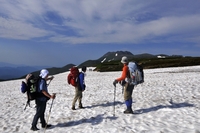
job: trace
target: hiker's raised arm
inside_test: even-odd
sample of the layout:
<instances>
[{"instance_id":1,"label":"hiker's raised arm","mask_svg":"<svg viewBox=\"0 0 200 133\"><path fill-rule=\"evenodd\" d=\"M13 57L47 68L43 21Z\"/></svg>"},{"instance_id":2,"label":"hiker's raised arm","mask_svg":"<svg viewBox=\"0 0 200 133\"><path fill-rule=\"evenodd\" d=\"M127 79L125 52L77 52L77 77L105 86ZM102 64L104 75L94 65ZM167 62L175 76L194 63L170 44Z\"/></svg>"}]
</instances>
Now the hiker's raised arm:
<instances>
[{"instance_id":1,"label":"hiker's raised arm","mask_svg":"<svg viewBox=\"0 0 200 133\"><path fill-rule=\"evenodd\" d=\"M50 76L46 79L49 80L53 80L54 76Z\"/></svg>"}]
</instances>

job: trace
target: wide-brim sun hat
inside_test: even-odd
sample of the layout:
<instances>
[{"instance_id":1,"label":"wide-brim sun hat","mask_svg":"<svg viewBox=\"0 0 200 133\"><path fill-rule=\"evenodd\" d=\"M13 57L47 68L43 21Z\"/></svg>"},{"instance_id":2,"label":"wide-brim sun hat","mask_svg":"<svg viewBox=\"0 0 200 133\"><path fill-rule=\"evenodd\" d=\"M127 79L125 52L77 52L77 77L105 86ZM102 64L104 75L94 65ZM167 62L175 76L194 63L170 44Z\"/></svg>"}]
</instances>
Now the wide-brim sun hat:
<instances>
[{"instance_id":1,"label":"wide-brim sun hat","mask_svg":"<svg viewBox=\"0 0 200 133\"><path fill-rule=\"evenodd\" d=\"M43 78L45 78L49 73L49 71L45 69L43 69L40 71L40 75L39 76Z\"/></svg>"},{"instance_id":2,"label":"wide-brim sun hat","mask_svg":"<svg viewBox=\"0 0 200 133\"><path fill-rule=\"evenodd\" d=\"M121 60L121 63L128 63L128 58L125 56L123 56Z\"/></svg>"}]
</instances>

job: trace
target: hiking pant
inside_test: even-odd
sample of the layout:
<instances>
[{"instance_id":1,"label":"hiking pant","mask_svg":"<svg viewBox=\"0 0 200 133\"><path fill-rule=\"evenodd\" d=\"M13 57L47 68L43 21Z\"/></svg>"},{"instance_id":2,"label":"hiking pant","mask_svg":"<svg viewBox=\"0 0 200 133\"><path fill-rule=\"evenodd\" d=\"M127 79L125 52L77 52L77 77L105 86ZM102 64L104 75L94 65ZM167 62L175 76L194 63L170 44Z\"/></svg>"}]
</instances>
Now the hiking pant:
<instances>
[{"instance_id":1,"label":"hiking pant","mask_svg":"<svg viewBox=\"0 0 200 133\"><path fill-rule=\"evenodd\" d=\"M131 99L132 99L132 94L134 87L134 85L129 85L127 82L124 87L124 99L125 101Z\"/></svg>"},{"instance_id":2,"label":"hiking pant","mask_svg":"<svg viewBox=\"0 0 200 133\"><path fill-rule=\"evenodd\" d=\"M72 103L72 107L75 107L75 105L78 99L79 104L79 107L82 106L82 91L80 91L78 86L76 87L75 88L75 96Z\"/></svg>"},{"instance_id":3,"label":"hiking pant","mask_svg":"<svg viewBox=\"0 0 200 133\"><path fill-rule=\"evenodd\" d=\"M127 107L127 109L131 109L132 103L132 94L134 87L134 85L129 85L127 82L124 87L124 100Z\"/></svg>"},{"instance_id":4,"label":"hiking pant","mask_svg":"<svg viewBox=\"0 0 200 133\"><path fill-rule=\"evenodd\" d=\"M32 124L33 127L36 127L39 117L41 122L41 123L43 127L46 125L46 122L44 118L46 107L46 101L41 101L37 99L36 100L36 113L33 119Z\"/></svg>"}]
</instances>

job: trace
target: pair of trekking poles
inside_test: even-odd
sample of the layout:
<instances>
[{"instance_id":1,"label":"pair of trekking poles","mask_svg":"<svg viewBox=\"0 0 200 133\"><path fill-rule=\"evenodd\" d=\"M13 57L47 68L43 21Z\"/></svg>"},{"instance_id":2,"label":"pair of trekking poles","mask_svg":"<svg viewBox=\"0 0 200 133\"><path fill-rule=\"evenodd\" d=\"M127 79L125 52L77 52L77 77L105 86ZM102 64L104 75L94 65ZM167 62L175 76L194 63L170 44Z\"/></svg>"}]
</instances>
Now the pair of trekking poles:
<instances>
[{"instance_id":1,"label":"pair of trekking poles","mask_svg":"<svg viewBox=\"0 0 200 133\"><path fill-rule=\"evenodd\" d=\"M50 107L49 114L47 118L46 125L44 131L44 133L46 132L46 130L50 116L52 107L53 105L54 99L52 99L52 102ZM52 80L52 78L47 85L48 86L49 86ZM55 96L55 93L54 94Z\"/></svg>"},{"instance_id":2,"label":"pair of trekking poles","mask_svg":"<svg viewBox=\"0 0 200 133\"><path fill-rule=\"evenodd\" d=\"M44 131L44 133L45 133L48 123L51 112L51 110L53 105L54 99L52 99L52 102L50 107L49 114L47 119L46 124Z\"/></svg>"},{"instance_id":3,"label":"pair of trekking poles","mask_svg":"<svg viewBox=\"0 0 200 133\"><path fill-rule=\"evenodd\" d=\"M45 129L44 128L44 133L46 132L46 130L50 116L52 107L53 105L54 99L52 99L52 102L49 110L49 114L47 118ZM47 86L49 86L49 85L51 82L51 80L50 80ZM55 93L54 94L55 96Z\"/></svg>"}]
</instances>

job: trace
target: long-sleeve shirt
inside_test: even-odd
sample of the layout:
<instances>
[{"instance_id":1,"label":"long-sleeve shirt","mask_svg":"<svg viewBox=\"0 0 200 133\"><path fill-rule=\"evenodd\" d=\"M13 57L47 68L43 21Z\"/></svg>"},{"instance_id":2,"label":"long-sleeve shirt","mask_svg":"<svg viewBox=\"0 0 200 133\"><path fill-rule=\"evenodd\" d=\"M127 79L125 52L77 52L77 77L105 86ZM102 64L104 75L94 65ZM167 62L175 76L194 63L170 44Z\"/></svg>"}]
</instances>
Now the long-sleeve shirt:
<instances>
[{"instance_id":1,"label":"long-sleeve shirt","mask_svg":"<svg viewBox=\"0 0 200 133\"><path fill-rule=\"evenodd\" d=\"M79 80L80 86L83 92L84 89L85 91L85 85L84 76L85 76L84 72L81 72L79 75Z\"/></svg>"},{"instance_id":2,"label":"long-sleeve shirt","mask_svg":"<svg viewBox=\"0 0 200 133\"><path fill-rule=\"evenodd\" d=\"M45 79L41 79L39 83L39 88L38 88L40 93L42 93L42 91L46 91L48 94L47 84ZM42 101L45 101L49 99L44 95L38 98Z\"/></svg>"},{"instance_id":3,"label":"long-sleeve shirt","mask_svg":"<svg viewBox=\"0 0 200 133\"><path fill-rule=\"evenodd\" d=\"M128 65L126 64L125 63L122 69L122 73L121 77L117 78L116 80L119 82L126 79L127 78L127 74L129 70L128 69Z\"/></svg>"}]
</instances>

